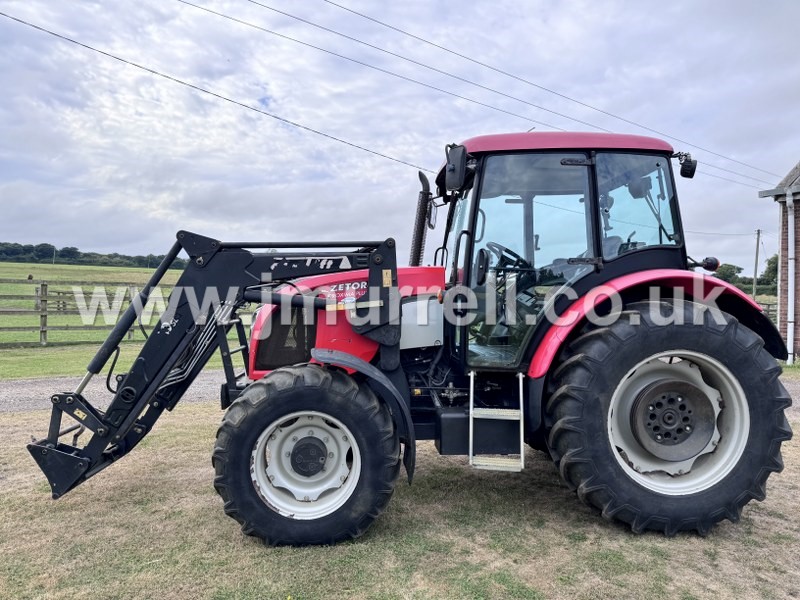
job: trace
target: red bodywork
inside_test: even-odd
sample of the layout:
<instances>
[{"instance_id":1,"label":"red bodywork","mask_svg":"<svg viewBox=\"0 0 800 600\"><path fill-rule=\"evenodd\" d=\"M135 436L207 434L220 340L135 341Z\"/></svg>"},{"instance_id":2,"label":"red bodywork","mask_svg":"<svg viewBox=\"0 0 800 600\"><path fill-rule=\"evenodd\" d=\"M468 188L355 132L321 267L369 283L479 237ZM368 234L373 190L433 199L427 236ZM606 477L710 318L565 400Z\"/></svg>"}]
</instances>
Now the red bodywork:
<instances>
[{"instance_id":1,"label":"red bodywork","mask_svg":"<svg viewBox=\"0 0 800 600\"><path fill-rule=\"evenodd\" d=\"M346 318L343 307L334 312L317 311L317 323L315 349L333 349L346 352L368 362L374 358L378 348L377 343L354 332ZM366 270L336 272L329 275L321 275L298 280L280 290L282 294L310 293L315 292L318 297L341 302L359 298L365 293L368 274ZM434 296L444 289L444 267L402 267L397 269L399 294L404 298L417 295ZM269 371L255 369L256 350L266 322L278 307L274 305L264 305L259 311L251 329L249 363L249 377L254 380L264 377ZM336 316L327 321L329 315Z\"/></svg>"},{"instance_id":2,"label":"red bodywork","mask_svg":"<svg viewBox=\"0 0 800 600\"><path fill-rule=\"evenodd\" d=\"M565 341L576 326L581 323L589 311L596 307L612 293L618 293L630 288L648 285L683 289L687 300L693 298L698 302L700 294L708 298L716 289L722 288L722 295L731 294L737 296L758 311L763 311L758 304L738 288L718 278L694 273L695 272L670 269L656 269L648 271L633 273L612 280L603 285L601 289L608 293L590 293L576 300L549 330L536 350L528 370L528 376L536 378L546 375L552 363Z\"/></svg>"},{"instance_id":3,"label":"red bodywork","mask_svg":"<svg viewBox=\"0 0 800 600\"><path fill-rule=\"evenodd\" d=\"M673 149L671 145L659 139L644 136L621 134L598 133L550 132L533 132L529 133L510 133L480 136L468 139L462 143L470 154L493 152L533 150L580 149L621 149L666 152L672 153Z\"/></svg>"}]
</instances>

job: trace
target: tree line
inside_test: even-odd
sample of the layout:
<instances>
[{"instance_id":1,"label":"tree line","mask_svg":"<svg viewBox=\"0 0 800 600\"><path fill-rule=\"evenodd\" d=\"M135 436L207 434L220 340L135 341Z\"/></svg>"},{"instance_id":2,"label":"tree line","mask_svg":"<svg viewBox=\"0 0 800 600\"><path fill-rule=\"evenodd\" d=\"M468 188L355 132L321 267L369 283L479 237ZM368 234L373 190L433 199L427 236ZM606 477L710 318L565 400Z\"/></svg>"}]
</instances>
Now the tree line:
<instances>
[{"instance_id":1,"label":"tree line","mask_svg":"<svg viewBox=\"0 0 800 600\"><path fill-rule=\"evenodd\" d=\"M38 263L127 267L138 267L153 268L159 264L165 255L138 255L134 256L115 253L105 254L90 252L81 252L77 247L69 247L57 248L53 245L48 243L34 244L22 244L7 242L0 242L0 261L6 262ZM171 268L182 269L186 267L186 260L178 258L173 263Z\"/></svg>"},{"instance_id":2,"label":"tree line","mask_svg":"<svg viewBox=\"0 0 800 600\"><path fill-rule=\"evenodd\" d=\"M760 295L777 295L778 265L778 256L776 253L766 261L766 267L760 276L756 281L756 293ZM738 287L748 293L752 292L753 277L741 277L740 274L744 269L736 265L725 263L722 263L715 273L717 277Z\"/></svg>"}]
</instances>

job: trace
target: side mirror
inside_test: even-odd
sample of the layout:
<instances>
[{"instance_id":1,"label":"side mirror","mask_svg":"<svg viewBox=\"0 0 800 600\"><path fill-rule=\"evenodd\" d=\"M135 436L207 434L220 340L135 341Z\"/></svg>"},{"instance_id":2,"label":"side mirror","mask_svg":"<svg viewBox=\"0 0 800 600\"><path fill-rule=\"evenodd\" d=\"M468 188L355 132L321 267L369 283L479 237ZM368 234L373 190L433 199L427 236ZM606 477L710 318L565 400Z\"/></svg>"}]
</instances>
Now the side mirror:
<instances>
[{"instance_id":1,"label":"side mirror","mask_svg":"<svg viewBox=\"0 0 800 600\"><path fill-rule=\"evenodd\" d=\"M437 220L438 207L432 199L428 201L427 216L427 225L428 229L433 230L435 229Z\"/></svg>"},{"instance_id":2,"label":"side mirror","mask_svg":"<svg viewBox=\"0 0 800 600\"><path fill-rule=\"evenodd\" d=\"M673 154L673 158L678 158L681 167L680 172L681 176L685 178L693 178L697 168L697 160L692 159L690 153L678 152Z\"/></svg>"},{"instance_id":3,"label":"side mirror","mask_svg":"<svg viewBox=\"0 0 800 600\"><path fill-rule=\"evenodd\" d=\"M695 174L697 167L697 160L693 159L687 159L682 162L680 172L681 176L685 178L693 178Z\"/></svg>"},{"instance_id":4,"label":"side mirror","mask_svg":"<svg viewBox=\"0 0 800 600\"><path fill-rule=\"evenodd\" d=\"M446 191L456 191L463 187L466 176L466 167L467 153L466 148L462 145L449 145L446 149L445 185Z\"/></svg>"},{"instance_id":5,"label":"side mirror","mask_svg":"<svg viewBox=\"0 0 800 600\"><path fill-rule=\"evenodd\" d=\"M480 248L477 254L475 268L475 277L476 285L481 286L485 284L489 267L489 263L490 257L489 252L484 248Z\"/></svg>"}]
</instances>

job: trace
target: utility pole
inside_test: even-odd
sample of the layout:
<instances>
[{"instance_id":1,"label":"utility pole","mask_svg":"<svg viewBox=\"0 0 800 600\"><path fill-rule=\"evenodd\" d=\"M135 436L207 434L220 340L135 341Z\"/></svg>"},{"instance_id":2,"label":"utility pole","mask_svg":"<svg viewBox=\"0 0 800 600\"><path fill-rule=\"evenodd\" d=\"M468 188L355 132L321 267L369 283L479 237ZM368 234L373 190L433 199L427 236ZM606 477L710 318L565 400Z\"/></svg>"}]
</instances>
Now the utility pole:
<instances>
[{"instance_id":1,"label":"utility pole","mask_svg":"<svg viewBox=\"0 0 800 600\"><path fill-rule=\"evenodd\" d=\"M759 251L761 231L760 229L756 229L756 239L755 260L753 280L752 289L752 294L754 301L756 297L757 285L757 277L758 265Z\"/></svg>"}]
</instances>

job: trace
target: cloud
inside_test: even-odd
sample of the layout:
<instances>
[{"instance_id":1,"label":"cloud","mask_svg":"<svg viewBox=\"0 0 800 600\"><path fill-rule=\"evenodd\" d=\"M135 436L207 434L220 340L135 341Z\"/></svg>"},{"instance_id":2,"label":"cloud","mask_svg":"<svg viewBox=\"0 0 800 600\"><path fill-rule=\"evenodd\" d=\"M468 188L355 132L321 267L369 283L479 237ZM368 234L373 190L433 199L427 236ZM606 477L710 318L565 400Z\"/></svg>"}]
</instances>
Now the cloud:
<instances>
[{"instance_id":1,"label":"cloud","mask_svg":"<svg viewBox=\"0 0 800 600\"><path fill-rule=\"evenodd\" d=\"M179 227L226 239L314 239L398 237L402 260L408 247L418 185L415 170L310 133L0 18L0 85L6 93L0 107L0 239L28 243L45 241L90 251L157 253L167 249ZM800 16L800 4L787 0L758 5L649 4L624 2L496 2L455 9L453 3L418 1L399 4L352 3L351 7L533 82L696 145L776 173L771 176L670 139L677 149L692 151L702 164L696 180L678 182L686 230L746 234L758 227L777 235L775 207L756 192L771 187L798 161L800 67L791 48L792 25ZM444 144L484 133L528 130L534 123L381 73L175 1L52 3L33 0L7 3L6 12L246 104L365 147L435 170L442 162ZM442 51L327 4L264 0L269 5L565 115L615 131L643 133L647 131ZM197 0L202 6L487 104L564 128L585 130L589 127L406 62L242 0ZM750 267L755 242L746 236L688 235L691 255L718 254L723 261ZM760 183L710 168L712 164L764 180ZM758 190L708 177L706 172L753 184ZM776 251L777 236L765 237L766 254Z\"/></svg>"}]
</instances>

